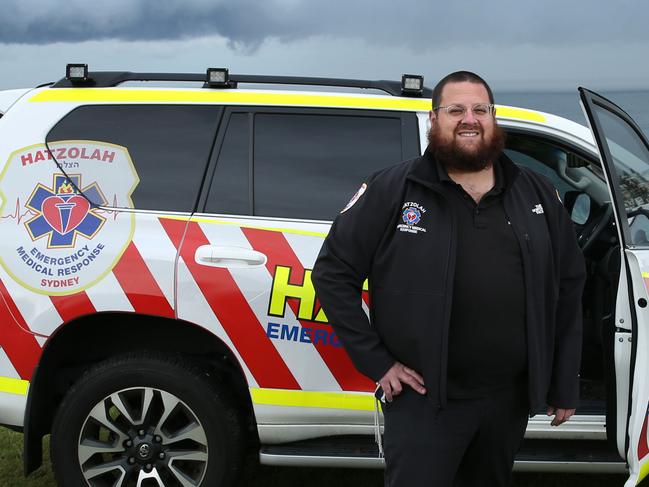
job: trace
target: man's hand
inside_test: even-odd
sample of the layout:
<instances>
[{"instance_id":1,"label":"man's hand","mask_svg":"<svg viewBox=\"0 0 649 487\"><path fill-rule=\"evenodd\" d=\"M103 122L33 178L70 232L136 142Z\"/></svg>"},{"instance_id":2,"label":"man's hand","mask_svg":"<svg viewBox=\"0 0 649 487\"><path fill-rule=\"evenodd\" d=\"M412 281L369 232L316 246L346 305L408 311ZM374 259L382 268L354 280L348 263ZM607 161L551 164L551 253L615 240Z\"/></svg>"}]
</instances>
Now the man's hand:
<instances>
[{"instance_id":1,"label":"man's hand","mask_svg":"<svg viewBox=\"0 0 649 487\"><path fill-rule=\"evenodd\" d=\"M402 391L402 383L407 384L420 394L425 394L426 392L424 385L423 377L413 370L396 361L395 363L379 381L379 384L383 390L387 401L392 402L394 396L399 395Z\"/></svg>"},{"instance_id":2,"label":"man's hand","mask_svg":"<svg viewBox=\"0 0 649 487\"><path fill-rule=\"evenodd\" d=\"M563 423L569 420L571 416L575 413L575 409L570 409L556 408L552 406L548 406L547 412L547 416L555 415L551 423L552 426L558 426Z\"/></svg>"}]
</instances>

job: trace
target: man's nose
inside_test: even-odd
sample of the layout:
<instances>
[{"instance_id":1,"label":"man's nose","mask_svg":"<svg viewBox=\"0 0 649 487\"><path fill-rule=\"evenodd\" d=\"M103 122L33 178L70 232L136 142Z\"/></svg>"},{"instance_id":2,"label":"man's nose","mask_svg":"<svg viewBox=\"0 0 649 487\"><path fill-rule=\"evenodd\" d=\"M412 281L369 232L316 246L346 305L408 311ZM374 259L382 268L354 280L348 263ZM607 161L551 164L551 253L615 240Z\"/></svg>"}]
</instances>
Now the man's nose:
<instances>
[{"instance_id":1,"label":"man's nose","mask_svg":"<svg viewBox=\"0 0 649 487\"><path fill-rule=\"evenodd\" d=\"M469 107L465 111L463 117L461 121L464 124L474 124L478 121L477 120L473 112L473 109Z\"/></svg>"}]
</instances>

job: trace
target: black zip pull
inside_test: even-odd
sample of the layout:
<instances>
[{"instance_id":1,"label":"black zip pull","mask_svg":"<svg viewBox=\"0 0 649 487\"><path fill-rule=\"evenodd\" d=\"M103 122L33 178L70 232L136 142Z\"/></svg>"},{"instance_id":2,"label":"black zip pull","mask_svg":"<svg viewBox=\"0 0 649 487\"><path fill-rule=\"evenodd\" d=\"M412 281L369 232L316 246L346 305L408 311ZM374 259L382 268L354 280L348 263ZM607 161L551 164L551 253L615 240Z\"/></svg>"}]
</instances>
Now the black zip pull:
<instances>
[{"instance_id":1,"label":"black zip pull","mask_svg":"<svg viewBox=\"0 0 649 487\"><path fill-rule=\"evenodd\" d=\"M526 233L525 232L524 237L527 247L528 252L531 252L531 247L530 238L528 233Z\"/></svg>"}]
</instances>

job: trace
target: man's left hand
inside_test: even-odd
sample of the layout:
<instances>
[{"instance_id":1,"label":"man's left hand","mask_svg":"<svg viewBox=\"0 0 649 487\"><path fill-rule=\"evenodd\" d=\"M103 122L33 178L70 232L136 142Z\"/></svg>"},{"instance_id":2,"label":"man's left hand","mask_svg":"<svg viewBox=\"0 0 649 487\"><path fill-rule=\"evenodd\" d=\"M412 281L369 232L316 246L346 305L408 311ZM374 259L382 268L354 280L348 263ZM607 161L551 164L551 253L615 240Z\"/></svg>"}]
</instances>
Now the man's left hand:
<instances>
[{"instance_id":1,"label":"man's left hand","mask_svg":"<svg viewBox=\"0 0 649 487\"><path fill-rule=\"evenodd\" d=\"M565 422L569 420L571 416L575 413L575 409L570 409L556 408L552 406L548 406L547 412L547 416L555 415L551 423L552 426L558 426Z\"/></svg>"}]
</instances>

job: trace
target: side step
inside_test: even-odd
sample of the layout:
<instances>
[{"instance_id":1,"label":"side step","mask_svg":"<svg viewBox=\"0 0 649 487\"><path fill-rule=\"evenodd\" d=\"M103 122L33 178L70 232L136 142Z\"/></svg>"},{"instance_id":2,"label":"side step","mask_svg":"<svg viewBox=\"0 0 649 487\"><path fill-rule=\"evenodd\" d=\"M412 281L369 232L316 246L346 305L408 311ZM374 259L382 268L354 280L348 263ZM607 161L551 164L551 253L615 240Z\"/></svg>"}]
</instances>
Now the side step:
<instances>
[{"instance_id":1,"label":"side step","mask_svg":"<svg viewBox=\"0 0 649 487\"><path fill-rule=\"evenodd\" d=\"M384 468L384 461L378 455L378 449L372 436L339 436L307 440L278 445L263 445L260 450L260 463L267 465L282 466L357 468ZM605 441L583 440L525 440L516 458L514 471L609 473L627 473L626 463L622 461L616 451Z\"/></svg>"}]
</instances>

